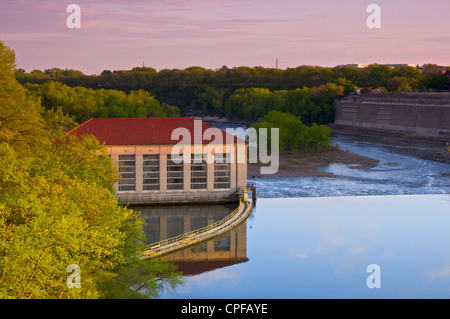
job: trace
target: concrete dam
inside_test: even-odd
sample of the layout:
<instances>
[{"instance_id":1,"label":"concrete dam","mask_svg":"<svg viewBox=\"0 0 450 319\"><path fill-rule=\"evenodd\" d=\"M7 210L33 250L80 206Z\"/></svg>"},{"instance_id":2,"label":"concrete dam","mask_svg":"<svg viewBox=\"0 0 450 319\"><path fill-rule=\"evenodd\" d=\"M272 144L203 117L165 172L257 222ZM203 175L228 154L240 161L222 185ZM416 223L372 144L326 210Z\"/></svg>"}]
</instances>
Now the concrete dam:
<instances>
[{"instance_id":1,"label":"concrete dam","mask_svg":"<svg viewBox=\"0 0 450 319\"><path fill-rule=\"evenodd\" d=\"M335 124L345 126L396 132L401 132L415 134L424 136L445 137L450 137L450 92L440 93L377 93L357 95L352 95L335 101L334 105L335 111Z\"/></svg>"}]
</instances>

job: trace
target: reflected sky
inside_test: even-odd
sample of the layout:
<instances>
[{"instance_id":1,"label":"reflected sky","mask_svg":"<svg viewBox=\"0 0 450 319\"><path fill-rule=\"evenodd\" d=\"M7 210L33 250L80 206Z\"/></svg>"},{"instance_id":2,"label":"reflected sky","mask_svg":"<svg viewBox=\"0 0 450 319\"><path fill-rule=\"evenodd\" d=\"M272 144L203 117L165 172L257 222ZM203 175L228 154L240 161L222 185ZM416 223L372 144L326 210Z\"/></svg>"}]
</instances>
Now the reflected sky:
<instances>
[{"instance_id":1,"label":"reflected sky","mask_svg":"<svg viewBox=\"0 0 450 319\"><path fill-rule=\"evenodd\" d=\"M273 199L259 199L247 223L247 255L250 261L187 278L187 283L178 289L175 295L162 295L163 298L366 298L450 298L450 201L450 195L409 195L308 198ZM368 276L367 265L378 264L381 269L381 288L369 289L366 284Z\"/></svg>"}]
</instances>

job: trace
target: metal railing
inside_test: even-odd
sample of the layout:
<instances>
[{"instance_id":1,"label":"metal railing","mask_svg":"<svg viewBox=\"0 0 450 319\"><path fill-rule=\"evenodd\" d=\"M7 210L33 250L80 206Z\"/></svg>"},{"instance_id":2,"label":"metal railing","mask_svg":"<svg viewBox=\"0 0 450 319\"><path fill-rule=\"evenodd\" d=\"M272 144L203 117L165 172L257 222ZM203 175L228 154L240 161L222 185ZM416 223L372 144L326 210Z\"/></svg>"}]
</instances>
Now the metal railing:
<instances>
[{"instance_id":1,"label":"metal railing","mask_svg":"<svg viewBox=\"0 0 450 319\"><path fill-rule=\"evenodd\" d=\"M189 201L187 202L196 201L201 201L210 200L208 201L217 200L231 200L234 198L233 194L226 192L228 193L210 194L212 193L204 194L180 194L148 195L139 195L119 194L118 196L120 201L124 203L153 203L168 202L172 202Z\"/></svg>"},{"instance_id":2,"label":"metal railing","mask_svg":"<svg viewBox=\"0 0 450 319\"><path fill-rule=\"evenodd\" d=\"M234 218L240 211L244 204L243 200L239 200L239 206L231 213L221 220L205 227L164 240L154 243L147 245L144 255L146 258L150 257L171 251L178 248L183 245L205 239L201 236L211 231L216 230L207 237L209 237L222 231L227 227L223 225ZM238 223L242 219L245 214L243 214L236 219L235 223ZM164 246L164 252L161 250ZM247 205L251 205L248 202Z\"/></svg>"}]
</instances>

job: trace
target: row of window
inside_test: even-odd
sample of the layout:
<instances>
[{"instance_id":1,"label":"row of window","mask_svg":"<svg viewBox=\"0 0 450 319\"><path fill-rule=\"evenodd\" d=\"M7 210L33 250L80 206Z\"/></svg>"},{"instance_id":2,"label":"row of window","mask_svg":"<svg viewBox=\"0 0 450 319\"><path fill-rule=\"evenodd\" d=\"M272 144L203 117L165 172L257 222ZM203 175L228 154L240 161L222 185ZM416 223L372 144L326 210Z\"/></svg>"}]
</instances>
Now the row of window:
<instances>
[{"instance_id":1,"label":"row of window","mask_svg":"<svg viewBox=\"0 0 450 319\"><path fill-rule=\"evenodd\" d=\"M160 154L154 154L152 155L143 155L143 191L154 190L160 190ZM119 191L136 191L136 155L119 155L119 171L121 178L119 182ZM225 189L230 188L230 171L231 169L229 153L219 154L215 154L214 161L214 189ZM207 189L207 165L206 160L202 158L202 154L192 154L190 166L191 170L191 179L190 181L191 189ZM183 190L184 180L184 166L183 162L179 163L173 160L171 155L167 155L167 190Z\"/></svg>"}]
</instances>

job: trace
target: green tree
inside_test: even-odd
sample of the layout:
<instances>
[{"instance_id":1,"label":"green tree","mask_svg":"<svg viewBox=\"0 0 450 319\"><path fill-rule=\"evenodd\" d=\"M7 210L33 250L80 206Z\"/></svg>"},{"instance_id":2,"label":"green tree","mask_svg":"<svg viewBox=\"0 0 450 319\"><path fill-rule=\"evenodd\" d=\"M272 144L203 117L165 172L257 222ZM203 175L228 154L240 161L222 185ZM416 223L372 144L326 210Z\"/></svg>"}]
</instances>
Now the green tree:
<instances>
[{"instance_id":1,"label":"green tree","mask_svg":"<svg viewBox=\"0 0 450 319\"><path fill-rule=\"evenodd\" d=\"M412 89L407 78L406 77L402 77L396 76L392 78L387 86L387 89L392 92L397 92L412 91Z\"/></svg>"},{"instance_id":2,"label":"green tree","mask_svg":"<svg viewBox=\"0 0 450 319\"><path fill-rule=\"evenodd\" d=\"M30 153L35 146L47 143L43 138L45 135L44 126L44 122L40 115L43 109L38 98L23 88L15 79L15 53L0 40L0 143L4 142L10 145L19 153L24 155Z\"/></svg>"},{"instance_id":3,"label":"green tree","mask_svg":"<svg viewBox=\"0 0 450 319\"><path fill-rule=\"evenodd\" d=\"M174 264L154 259L141 260L139 255L135 252L145 250L145 235L143 228L145 222L141 219L135 219L126 223L123 231L126 236L121 248L124 253L124 258L123 262L117 264L112 271L117 275L110 280L102 282L100 286L104 298L111 299L139 299L158 298L162 291L166 291L173 292L176 287L184 281L180 277Z\"/></svg>"},{"instance_id":4,"label":"green tree","mask_svg":"<svg viewBox=\"0 0 450 319\"><path fill-rule=\"evenodd\" d=\"M314 124L309 127L303 124L300 118L290 113L286 113L272 110L251 126L257 129L262 128L279 128L279 139L280 151L291 151L292 153L306 149L311 149L315 150L320 149L327 149L330 143L331 130L326 126Z\"/></svg>"},{"instance_id":5,"label":"green tree","mask_svg":"<svg viewBox=\"0 0 450 319\"><path fill-rule=\"evenodd\" d=\"M306 132L306 144L309 149L317 150L320 149L326 149L330 146L330 141L331 129L326 126L320 125L319 127L315 122Z\"/></svg>"},{"instance_id":6,"label":"green tree","mask_svg":"<svg viewBox=\"0 0 450 319\"><path fill-rule=\"evenodd\" d=\"M192 106L194 110L201 111L205 114L212 114L223 115L223 107L224 91L210 86L203 85L199 85L195 91L196 99Z\"/></svg>"},{"instance_id":7,"label":"green tree","mask_svg":"<svg viewBox=\"0 0 450 319\"><path fill-rule=\"evenodd\" d=\"M0 298L105 298L119 296L130 298L156 296L165 285L171 288L182 282L172 265L155 261L147 263L139 258L143 248L143 238L136 240L135 233L141 232L142 224L136 212L119 204L111 186L119 178L111 159L97 140L90 135L79 139L66 134L66 128L73 124L73 118L65 115L60 108L45 110L41 108L38 100L13 78L15 58L13 52L0 41L0 109L3 117L0 127ZM69 289L66 283L68 275L66 268L72 264L78 265L81 270L81 288ZM136 294L133 286L121 284L121 295L115 288L118 282L125 283L137 282L144 289L143 294Z\"/></svg>"},{"instance_id":8,"label":"green tree","mask_svg":"<svg viewBox=\"0 0 450 319\"><path fill-rule=\"evenodd\" d=\"M342 93L345 97L346 96L358 90L358 87L349 80L345 78L340 77L335 80L335 82L336 84L341 86L343 87L343 91Z\"/></svg>"},{"instance_id":9,"label":"green tree","mask_svg":"<svg viewBox=\"0 0 450 319\"><path fill-rule=\"evenodd\" d=\"M392 75L395 77L402 77L406 78L411 89L417 89L418 87L419 82L421 81L423 77L423 73L421 71L418 67L406 66L398 66L394 68Z\"/></svg>"},{"instance_id":10,"label":"green tree","mask_svg":"<svg viewBox=\"0 0 450 319\"><path fill-rule=\"evenodd\" d=\"M367 86L370 86L374 88L382 87L386 87L388 84L392 76L393 70L390 66L384 65L372 64L367 67L367 68L369 72Z\"/></svg>"},{"instance_id":11,"label":"green tree","mask_svg":"<svg viewBox=\"0 0 450 319\"><path fill-rule=\"evenodd\" d=\"M429 82L428 87L431 89L437 90L444 89L448 87L449 80L446 76L442 75L436 75L432 77L431 78Z\"/></svg>"},{"instance_id":12,"label":"green tree","mask_svg":"<svg viewBox=\"0 0 450 319\"><path fill-rule=\"evenodd\" d=\"M116 90L108 90L102 89L96 90L79 86L75 87L70 87L60 82L51 81L40 85L32 84L26 84L25 87L34 92L41 97L42 103L46 109L51 109L60 108L64 113L75 117L75 121L83 122L93 117L116 118L126 117L131 118L135 117L139 118L152 117L172 117L179 116L179 109L174 106L159 102L151 93L142 89L136 91L132 91L128 94L122 91Z\"/></svg>"},{"instance_id":13,"label":"green tree","mask_svg":"<svg viewBox=\"0 0 450 319\"><path fill-rule=\"evenodd\" d=\"M334 70L335 75L337 79L342 78L345 80L345 83L357 83L361 73L361 69L355 68L357 67L347 66L342 66L344 67L339 67Z\"/></svg>"}]
</instances>

